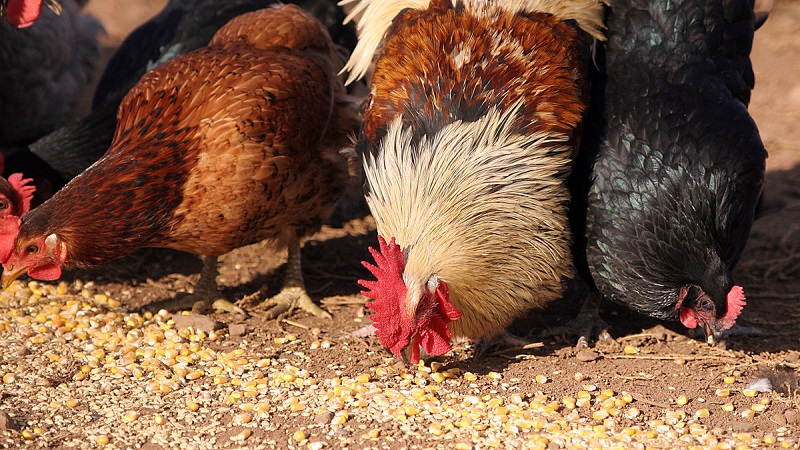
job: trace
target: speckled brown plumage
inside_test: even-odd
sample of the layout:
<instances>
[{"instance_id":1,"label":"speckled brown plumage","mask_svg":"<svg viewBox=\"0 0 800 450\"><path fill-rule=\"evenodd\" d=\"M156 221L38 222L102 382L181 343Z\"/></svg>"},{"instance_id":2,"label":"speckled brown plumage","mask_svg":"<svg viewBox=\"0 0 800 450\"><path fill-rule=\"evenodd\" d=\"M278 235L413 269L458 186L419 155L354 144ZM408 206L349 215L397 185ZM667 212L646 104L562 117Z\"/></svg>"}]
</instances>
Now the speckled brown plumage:
<instances>
[{"instance_id":1,"label":"speckled brown plumage","mask_svg":"<svg viewBox=\"0 0 800 450\"><path fill-rule=\"evenodd\" d=\"M474 15L460 13L454 8L435 5L427 10L407 10L394 21L393 29L375 66L370 101L365 118L364 131L367 138L374 141L382 137L388 124L399 114L403 114L404 122L422 129L460 119L471 121L483 115L493 106L505 110L522 99L523 109L514 122L514 131L528 133L539 131L551 134L556 133L574 139L588 101L587 64L588 35L549 14L536 12L525 15L501 15L497 21L488 21ZM438 54L439 58L417 58L413 55L427 55Z\"/></svg>"},{"instance_id":2,"label":"speckled brown plumage","mask_svg":"<svg viewBox=\"0 0 800 450\"><path fill-rule=\"evenodd\" d=\"M65 266L90 266L144 247L166 247L215 257L243 245L270 238L281 238L292 230L301 236L315 230L330 211L348 180L347 162L338 151L349 144L348 136L358 125L356 114L343 97L343 89L335 74L340 65L327 32L314 18L291 5L239 16L219 31L208 48L197 50L169 62L146 74L121 104L113 145L106 155L47 202L25 216L16 244L18 250L35 238L55 234L67 247Z\"/></svg>"}]
</instances>

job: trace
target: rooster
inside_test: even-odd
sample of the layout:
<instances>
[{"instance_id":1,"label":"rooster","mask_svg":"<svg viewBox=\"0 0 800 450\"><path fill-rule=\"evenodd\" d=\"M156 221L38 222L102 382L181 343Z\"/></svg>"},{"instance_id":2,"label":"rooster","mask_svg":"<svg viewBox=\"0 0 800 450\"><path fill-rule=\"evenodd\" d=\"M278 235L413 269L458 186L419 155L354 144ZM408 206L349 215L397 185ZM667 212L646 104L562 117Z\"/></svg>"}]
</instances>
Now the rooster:
<instances>
[{"instance_id":1,"label":"rooster","mask_svg":"<svg viewBox=\"0 0 800 450\"><path fill-rule=\"evenodd\" d=\"M216 31L231 19L241 14L275 4L276 0L170 0L157 15L133 31L113 55L101 77L94 95L91 113L58 129L6 158L4 174L21 172L35 179L37 187L36 204L43 202L69 181L99 159L109 148L116 126L116 113L123 98L145 73L160 64L190 51L206 46ZM285 3L294 3L309 11L327 27L335 43L349 53L355 45L356 36L353 27L341 25L345 14L336 4L328 0L293 0Z\"/></svg>"},{"instance_id":2,"label":"rooster","mask_svg":"<svg viewBox=\"0 0 800 450\"><path fill-rule=\"evenodd\" d=\"M749 56L755 25L751 0L726 0L710 2L691 0L613 0L607 22L606 73L583 138L582 165L591 167L576 184L586 192L585 251L587 266L601 295L641 313L663 320L678 320L688 328L702 327L710 344L720 339L724 331L732 326L745 304L743 289L735 284L731 274L744 249L764 180L766 152L747 108L754 79Z\"/></svg>"},{"instance_id":3,"label":"rooster","mask_svg":"<svg viewBox=\"0 0 800 450\"><path fill-rule=\"evenodd\" d=\"M117 129L110 150L98 161L43 204L21 217L0 219L0 257L5 268L1 279L4 286L25 272L35 279L52 280L59 278L63 267L89 267L145 247L169 248L205 255L203 272L195 288L195 305L203 309L220 296L216 285L217 257L238 247L267 239L288 246L286 288L269 302L272 316L297 306L319 316L329 316L305 294L300 267L299 238L316 230L331 210L349 179L348 160L339 151L348 145L359 124L357 112L336 75L342 64L327 31L318 21L295 5L253 11L235 18L217 32L207 47L175 58L146 74L124 99L119 111ZM217 307L236 309L230 302L214 302Z\"/></svg>"},{"instance_id":4,"label":"rooster","mask_svg":"<svg viewBox=\"0 0 800 450\"><path fill-rule=\"evenodd\" d=\"M361 282L370 301L375 332L382 344L398 357L417 363L421 349L432 356L448 353L452 336L482 339L478 354L517 317L560 296L571 269L569 225L567 219L568 190L565 184L589 97L587 74L591 36L602 38L602 4L591 0L549 1L413 0L362 0L351 13L359 18L360 41L347 65L350 82L364 75L380 45L382 49L373 69L371 90L358 147L364 158L366 200L379 228L379 250L370 249L376 264L364 263L377 280Z\"/></svg>"}]
</instances>

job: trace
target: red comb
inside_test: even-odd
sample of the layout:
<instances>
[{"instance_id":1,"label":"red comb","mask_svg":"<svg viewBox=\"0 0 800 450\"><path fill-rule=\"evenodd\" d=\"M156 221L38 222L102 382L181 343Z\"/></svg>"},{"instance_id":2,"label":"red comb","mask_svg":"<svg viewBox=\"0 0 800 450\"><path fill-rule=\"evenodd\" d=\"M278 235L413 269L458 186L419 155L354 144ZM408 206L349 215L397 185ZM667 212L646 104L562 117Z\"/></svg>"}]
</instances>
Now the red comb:
<instances>
[{"instance_id":1,"label":"red comb","mask_svg":"<svg viewBox=\"0 0 800 450\"><path fill-rule=\"evenodd\" d=\"M19 230L21 226L21 219L16 216L7 216L0 219L0 263L5 265L11 256Z\"/></svg>"},{"instance_id":2,"label":"red comb","mask_svg":"<svg viewBox=\"0 0 800 450\"><path fill-rule=\"evenodd\" d=\"M745 298L742 287L738 286L733 286L727 295L727 311L725 315L719 319L722 323L724 329L728 329L731 328L740 314L744 306L746 305Z\"/></svg>"},{"instance_id":3,"label":"red comb","mask_svg":"<svg viewBox=\"0 0 800 450\"><path fill-rule=\"evenodd\" d=\"M11 25L17 28L24 28L32 25L41 14L42 4L42 0L9 0L6 7L6 18Z\"/></svg>"},{"instance_id":4,"label":"red comb","mask_svg":"<svg viewBox=\"0 0 800 450\"><path fill-rule=\"evenodd\" d=\"M30 210L30 206L33 195L36 189L32 178L23 179L23 173L16 173L9 176L8 179L9 184L16 193L18 197L19 204L19 208L12 213L20 217L25 214Z\"/></svg>"},{"instance_id":5,"label":"red comb","mask_svg":"<svg viewBox=\"0 0 800 450\"><path fill-rule=\"evenodd\" d=\"M410 343L412 327L403 308L405 301L407 289L402 277L405 266L405 259L401 249L393 237L388 245L383 237L378 236L380 252L371 247L369 249L377 265L365 261L361 263L376 277L376 281L364 280L359 280L359 284L366 289L361 293L374 300L365 305L376 313L371 316L376 328L376 333L382 344L398 357L402 357L402 349Z\"/></svg>"}]
</instances>

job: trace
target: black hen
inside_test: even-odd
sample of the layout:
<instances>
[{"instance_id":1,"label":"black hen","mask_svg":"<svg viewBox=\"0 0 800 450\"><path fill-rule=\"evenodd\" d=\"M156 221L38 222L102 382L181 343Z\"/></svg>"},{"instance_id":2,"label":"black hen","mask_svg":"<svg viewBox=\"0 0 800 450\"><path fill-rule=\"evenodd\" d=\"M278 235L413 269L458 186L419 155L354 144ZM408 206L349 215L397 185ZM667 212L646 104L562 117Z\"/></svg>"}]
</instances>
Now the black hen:
<instances>
[{"instance_id":1,"label":"black hen","mask_svg":"<svg viewBox=\"0 0 800 450\"><path fill-rule=\"evenodd\" d=\"M766 153L755 124L746 109L755 80L749 58L755 26L752 0L729 0L705 2L693 0L612 0L607 23L606 76L601 78L590 121L583 138L585 167L592 167L582 185L588 189L585 231L587 264L597 288L606 297L646 315L665 320L679 319L688 328L702 327L711 343L733 324L745 303L742 289L734 284L731 274L745 247L764 179Z\"/></svg>"},{"instance_id":2,"label":"black hen","mask_svg":"<svg viewBox=\"0 0 800 450\"><path fill-rule=\"evenodd\" d=\"M247 12L267 7L279 2L275 0L170 0L160 13L131 33L112 57L98 85L90 114L75 122L56 131L32 144L29 149L6 161L5 175L19 171L35 179L37 187L37 203L42 202L101 157L110 145L116 125L116 113L122 99L143 74L166 61L206 45L217 30L233 18ZM336 2L329 0L290 0L283 3L294 3L315 15L328 29L335 43L348 50L354 48L356 41L355 28L341 24L346 16Z\"/></svg>"}]
</instances>

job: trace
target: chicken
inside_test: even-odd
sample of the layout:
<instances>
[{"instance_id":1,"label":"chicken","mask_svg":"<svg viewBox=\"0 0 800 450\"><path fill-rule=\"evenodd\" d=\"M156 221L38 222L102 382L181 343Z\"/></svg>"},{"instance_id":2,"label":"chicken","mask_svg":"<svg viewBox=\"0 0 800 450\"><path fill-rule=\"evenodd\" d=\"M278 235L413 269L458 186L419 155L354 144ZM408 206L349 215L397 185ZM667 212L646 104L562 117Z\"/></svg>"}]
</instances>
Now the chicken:
<instances>
[{"instance_id":1,"label":"chicken","mask_svg":"<svg viewBox=\"0 0 800 450\"><path fill-rule=\"evenodd\" d=\"M322 24L294 4L251 12L235 18L217 32L208 47L177 57L146 74L124 99L120 107L117 130L108 153L43 204L20 218L6 217L0 229L0 257L4 266L2 281L4 287L23 273L41 280L59 279L63 267L89 267L146 247L170 248L206 256L202 275L195 288L196 305L203 309L220 296L216 285L217 257L243 245L269 239L288 247L289 257L285 289L269 302L273 316L297 305L319 316L328 316L305 293L300 269L299 238L316 230L334 205L350 177L348 159L340 153L359 126L357 111L336 75L342 65L330 38Z\"/></svg>"},{"instance_id":2,"label":"chicken","mask_svg":"<svg viewBox=\"0 0 800 450\"><path fill-rule=\"evenodd\" d=\"M607 21L606 74L583 137L582 166L591 168L574 184L588 193L585 214L586 264L600 293L609 299L654 318L679 321L688 328L701 327L713 344L732 326L745 304L743 289L735 285L731 274L744 249L764 180L766 152L747 108L754 79L749 56L754 30L753 1L743 0L700 2L693 0L613 0Z\"/></svg>"},{"instance_id":3,"label":"chicken","mask_svg":"<svg viewBox=\"0 0 800 450\"><path fill-rule=\"evenodd\" d=\"M19 147L27 145L50 132L74 114L77 101L89 84L98 62L99 54L98 37L104 30L95 18L89 15L81 15L79 6L74 0L65 0L60 16L45 8L35 24L20 30L5 21L0 21L0 84L0 142L0 150L6 160ZM19 3L14 1L9 6L9 14L13 4Z\"/></svg>"},{"instance_id":4,"label":"chicken","mask_svg":"<svg viewBox=\"0 0 800 450\"><path fill-rule=\"evenodd\" d=\"M364 156L365 194L378 228L380 248L371 250L377 264L364 263L377 280L362 281L378 339L396 356L412 362L418 361L421 349L432 356L449 352L453 336L489 340L502 333L513 319L560 296L571 269L566 182L588 99L587 71L591 36L602 38L602 4L591 0L545 1L416 0L412 1L364 0L354 10L360 32L359 43L347 65L352 81L365 73L378 46L384 45L373 68L371 91L357 148Z\"/></svg>"},{"instance_id":5,"label":"chicken","mask_svg":"<svg viewBox=\"0 0 800 450\"><path fill-rule=\"evenodd\" d=\"M8 216L14 216L19 217L30 211L31 202L36 188L32 183L33 179L23 179L23 174L17 173L12 175L7 179L0 177L0 218Z\"/></svg>"},{"instance_id":6,"label":"chicken","mask_svg":"<svg viewBox=\"0 0 800 450\"><path fill-rule=\"evenodd\" d=\"M275 4L277 0L170 0L161 12L131 33L113 55L100 79L94 96L91 113L81 119L66 125L7 158L5 174L21 172L35 179L38 189L36 195L37 204L42 202L101 157L109 148L116 125L116 113L123 98L144 73L163 62L206 45L217 30L231 19L241 14ZM355 29L342 25L345 13L331 0L295 0L284 3L295 3L310 11L326 25L336 44L349 52L355 45Z\"/></svg>"}]
</instances>

